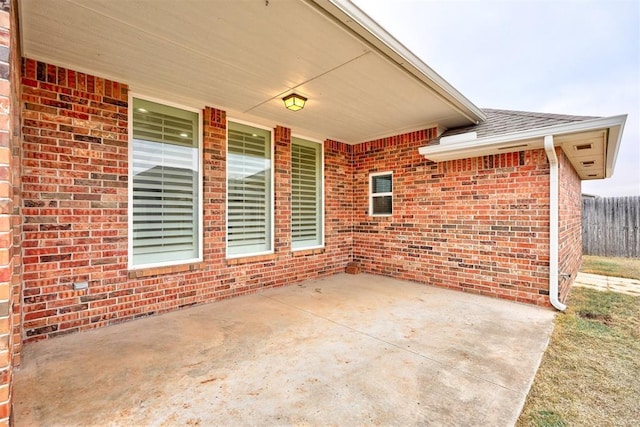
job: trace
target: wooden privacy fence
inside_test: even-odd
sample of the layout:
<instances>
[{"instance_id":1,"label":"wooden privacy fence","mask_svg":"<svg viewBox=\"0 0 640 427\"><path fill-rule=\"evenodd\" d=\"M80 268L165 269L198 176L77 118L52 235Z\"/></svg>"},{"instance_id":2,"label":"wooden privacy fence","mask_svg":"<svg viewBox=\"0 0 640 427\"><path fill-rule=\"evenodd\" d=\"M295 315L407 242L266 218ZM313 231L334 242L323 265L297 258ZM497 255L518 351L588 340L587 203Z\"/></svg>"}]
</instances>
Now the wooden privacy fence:
<instances>
[{"instance_id":1,"label":"wooden privacy fence","mask_svg":"<svg viewBox=\"0 0 640 427\"><path fill-rule=\"evenodd\" d=\"M640 257L640 196L630 196L630 197L600 198L583 197L582 223L583 227L583 254L588 255L628 257Z\"/></svg>"}]
</instances>

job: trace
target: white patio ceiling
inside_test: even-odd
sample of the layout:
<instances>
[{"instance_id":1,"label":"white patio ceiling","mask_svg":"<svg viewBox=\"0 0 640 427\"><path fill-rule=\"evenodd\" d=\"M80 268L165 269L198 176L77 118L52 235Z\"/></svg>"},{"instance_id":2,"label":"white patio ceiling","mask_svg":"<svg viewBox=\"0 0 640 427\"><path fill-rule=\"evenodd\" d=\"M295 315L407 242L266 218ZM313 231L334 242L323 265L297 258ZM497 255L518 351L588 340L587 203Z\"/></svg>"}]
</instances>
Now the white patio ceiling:
<instances>
[{"instance_id":1,"label":"white patio ceiling","mask_svg":"<svg viewBox=\"0 0 640 427\"><path fill-rule=\"evenodd\" d=\"M348 1L340 0L152 0L21 0L19 4L23 56L127 83L132 92L199 108L208 105L226 110L230 117L272 127L277 124L289 127L297 134L320 139L330 138L351 144L435 125L445 128L467 125L485 118L481 111ZM281 98L292 91L310 98L304 110L292 113L284 108Z\"/></svg>"}]
</instances>

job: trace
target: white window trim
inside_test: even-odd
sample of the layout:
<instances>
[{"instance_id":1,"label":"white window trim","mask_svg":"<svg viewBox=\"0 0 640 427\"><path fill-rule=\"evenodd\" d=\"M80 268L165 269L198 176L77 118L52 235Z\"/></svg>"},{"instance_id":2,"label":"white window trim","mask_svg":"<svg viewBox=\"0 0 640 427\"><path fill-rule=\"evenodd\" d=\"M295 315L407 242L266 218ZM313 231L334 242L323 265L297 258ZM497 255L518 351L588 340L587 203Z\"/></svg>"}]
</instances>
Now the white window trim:
<instances>
[{"instance_id":1,"label":"white window trim","mask_svg":"<svg viewBox=\"0 0 640 427\"><path fill-rule=\"evenodd\" d=\"M203 242L204 238L203 221L203 177L204 173L203 166L203 118L202 109L192 107L179 104L129 91L128 96L128 146L128 185L127 189L128 195L128 201L127 210L128 222L127 237L128 245L127 258L128 270L139 270L160 267L197 263L203 261ZM198 185L198 230L199 234L198 239L198 257L184 260L134 265L133 260L133 154L132 144L133 140L133 98L136 98L157 103L176 108L197 113L199 130L198 135L198 166L199 170Z\"/></svg>"},{"instance_id":2,"label":"white window trim","mask_svg":"<svg viewBox=\"0 0 640 427\"><path fill-rule=\"evenodd\" d=\"M376 217L389 217L393 216L394 207L393 209L394 202L393 193L393 171L382 172L370 173L369 178L369 216ZM373 201L374 197L384 197L386 196L391 196L392 200L392 213L388 214L373 214ZM377 176L383 176L385 175L391 175L392 183L392 192L373 193L373 178Z\"/></svg>"},{"instance_id":3,"label":"white window trim","mask_svg":"<svg viewBox=\"0 0 640 427\"><path fill-rule=\"evenodd\" d=\"M324 171L325 167L324 142L319 140L295 134L291 134L292 142L294 138L301 139L310 142L319 144L321 157L320 162L320 178L322 185L321 197L320 204L321 202L320 213L320 220L322 227L321 240L319 245L310 246L299 248L293 248L293 244L292 237L290 237L291 241L291 251L293 252L317 249L321 249L325 247L325 179Z\"/></svg>"},{"instance_id":4,"label":"white window trim","mask_svg":"<svg viewBox=\"0 0 640 427\"><path fill-rule=\"evenodd\" d=\"M275 179L275 149L274 128L269 127L238 119L227 117L225 141L225 253L226 259L246 258L255 256L268 255L275 253L275 244L274 240L275 230ZM270 184L271 191L270 198L271 198L270 221L271 225L269 233L270 243L271 250L239 254L229 254L228 250L229 246L228 235L228 214L229 210L228 199L228 168L229 164L228 159L229 123L232 122L265 130L270 132L270 140L271 171Z\"/></svg>"}]
</instances>

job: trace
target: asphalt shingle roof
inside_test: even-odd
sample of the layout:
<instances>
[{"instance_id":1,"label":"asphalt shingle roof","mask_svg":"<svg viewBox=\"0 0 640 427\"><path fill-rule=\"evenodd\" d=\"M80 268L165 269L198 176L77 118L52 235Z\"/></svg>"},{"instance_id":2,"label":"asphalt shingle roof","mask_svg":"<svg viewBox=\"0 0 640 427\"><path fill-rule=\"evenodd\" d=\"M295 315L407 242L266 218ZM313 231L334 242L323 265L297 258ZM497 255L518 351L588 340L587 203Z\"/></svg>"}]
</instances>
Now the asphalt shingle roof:
<instances>
[{"instance_id":1,"label":"asphalt shingle roof","mask_svg":"<svg viewBox=\"0 0 640 427\"><path fill-rule=\"evenodd\" d=\"M440 137L452 136L469 132L476 132L478 138L500 135L533 129L538 129L556 125L578 122L598 118L593 116L579 116L507 110L489 109L481 109L487 115L487 120L479 124L446 130Z\"/></svg>"}]
</instances>

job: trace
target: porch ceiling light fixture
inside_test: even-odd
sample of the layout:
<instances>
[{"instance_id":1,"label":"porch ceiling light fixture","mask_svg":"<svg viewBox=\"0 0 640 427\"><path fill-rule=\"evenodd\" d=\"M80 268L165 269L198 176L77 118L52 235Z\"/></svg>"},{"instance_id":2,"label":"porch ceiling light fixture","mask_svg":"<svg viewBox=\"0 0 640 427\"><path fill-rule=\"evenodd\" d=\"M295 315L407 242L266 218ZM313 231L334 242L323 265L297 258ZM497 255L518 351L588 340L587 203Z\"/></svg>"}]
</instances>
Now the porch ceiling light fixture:
<instances>
[{"instance_id":1,"label":"porch ceiling light fixture","mask_svg":"<svg viewBox=\"0 0 640 427\"><path fill-rule=\"evenodd\" d=\"M286 108L292 111L298 111L304 108L305 103L308 99L304 97L295 93L292 93L282 98L284 102Z\"/></svg>"}]
</instances>

